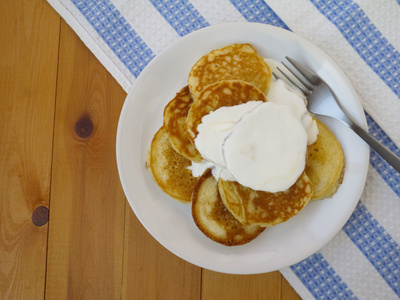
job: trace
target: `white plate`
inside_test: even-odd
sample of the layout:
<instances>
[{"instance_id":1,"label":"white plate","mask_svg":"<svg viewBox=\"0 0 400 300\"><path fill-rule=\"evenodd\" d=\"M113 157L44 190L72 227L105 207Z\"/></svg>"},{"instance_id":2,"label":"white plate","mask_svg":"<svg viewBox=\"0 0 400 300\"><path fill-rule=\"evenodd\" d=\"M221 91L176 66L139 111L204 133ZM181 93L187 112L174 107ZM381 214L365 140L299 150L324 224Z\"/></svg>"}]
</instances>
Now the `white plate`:
<instances>
[{"instance_id":1,"label":"white plate","mask_svg":"<svg viewBox=\"0 0 400 300\"><path fill-rule=\"evenodd\" d=\"M154 58L138 77L134 86L129 93L122 110L118 126L117 139L117 161L121 182L128 200L137 217L154 238L174 254L189 262L204 268L225 273L242 274L252 274L273 271L296 263L308 257L320 249L338 233L350 216L360 198L365 182L368 167L369 147L342 124L329 120L323 120L338 138L344 150L346 169L343 183L333 198L309 204L302 212L287 222L267 229L256 239L243 246L229 247L213 242L201 233L192 220L190 205L181 204L164 194L156 184L145 167L146 154L153 136L162 124L163 108L183 86L187 85L187 77L191 68L200 57L212 50L233 43L251 43L261 56L281 60L287 55L311 67L329 83L339 98L345 100L343 104L359 124L366 128L365 115L353 87L340 69L326 54L306 40L288 31L267 25L252 23L231 23L206 28L192 33L182 38Z\"/></svg>"}]
</instances>

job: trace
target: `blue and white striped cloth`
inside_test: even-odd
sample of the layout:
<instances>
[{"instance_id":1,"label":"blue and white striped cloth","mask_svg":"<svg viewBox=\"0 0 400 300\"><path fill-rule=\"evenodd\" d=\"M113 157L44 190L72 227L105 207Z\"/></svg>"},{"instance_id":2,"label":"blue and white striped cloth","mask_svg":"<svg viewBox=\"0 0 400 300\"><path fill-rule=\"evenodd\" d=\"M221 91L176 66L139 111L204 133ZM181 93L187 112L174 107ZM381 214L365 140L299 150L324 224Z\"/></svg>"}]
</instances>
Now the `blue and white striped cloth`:
<instances>
[{"instance_id":1,"label":"blue and white striped cloth","mask_svg":"<svg viewBox=\"0 0 400 300\"><path fill-rule=\"evenodd\" d=\"M144 0L48 0L127 92L140 73L153 58L168 45L183 36L203 27L228 22L255 22L269 24L290 30L314 43L332 57L351 80L360 97L366 113L370 133L400 156L400 38L400 0L345 0L341 1L323 0L176 0L170 1ZM303 261L280 271L303 299L400 299L400 175L375 153L371 150L369 172L365 189L360 201L351 217L344 227L331 242L318 252Z\"/></svg>"}]
</instances>

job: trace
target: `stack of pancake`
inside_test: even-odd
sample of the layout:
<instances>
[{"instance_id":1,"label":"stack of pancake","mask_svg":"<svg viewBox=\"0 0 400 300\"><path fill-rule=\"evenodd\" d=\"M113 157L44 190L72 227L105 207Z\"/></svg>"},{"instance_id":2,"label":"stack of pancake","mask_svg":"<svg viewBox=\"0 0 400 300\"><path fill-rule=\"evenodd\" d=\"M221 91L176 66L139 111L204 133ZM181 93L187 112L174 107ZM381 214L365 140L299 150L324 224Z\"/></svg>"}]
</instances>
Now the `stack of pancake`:
<instances>
[{"instance_id":1,"label":"stack of pancake","mask_svg":"<svg viewBox=\"0 0 400 300\"><path fill-rule=\"evenodd\" d=\"M257 237L266 228L286 221L297 214L311 201L332 197L342 182L344 169L344 161L341 146L335 137L323 123L317 120L319 132L316 142L308 146L305 169L294 185L285 191L274 193L253 190L234 181L216 180L208 169L198 178L192 176L192 172L189 168L193 162L201 162L202 158L195 146L194 141L198 133L197 127L204 116L223 106L232 106L251 101L268 101L268 93L271 83L271 71L268 65L250 44L232 44L220 49L214 50L202 57L192 68L188 77L188 85L180 90L164 109L163 125L154 136L147 157L146 166L161 189L176 200L185 203L191 203L193 219L199 229L209 238L219 243L230 246L245 244Z\"/></svg>"}]
</instances>

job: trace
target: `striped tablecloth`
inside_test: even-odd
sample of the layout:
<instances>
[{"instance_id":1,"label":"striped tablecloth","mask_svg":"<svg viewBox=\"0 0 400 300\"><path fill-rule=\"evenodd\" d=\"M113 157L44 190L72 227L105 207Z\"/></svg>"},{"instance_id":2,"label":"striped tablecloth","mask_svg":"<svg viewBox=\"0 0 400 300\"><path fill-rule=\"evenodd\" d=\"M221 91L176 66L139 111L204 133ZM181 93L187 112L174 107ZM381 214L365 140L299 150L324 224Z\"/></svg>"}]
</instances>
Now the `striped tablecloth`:
<instances>
[{"instance_id":1,"label":"striped tablecloth","mask_svg":"<svg viewBox=\"0 0 400 300\"><path fill-rule=\"evenodd\" d=\"M358 0L354 1L290 0L186 0L163 1L151 0L48 0L127 92L147 64L166 47L181 37L206 26L230 22L255 22L273 25L290 30L314 43L332 57L350 79L361 99L366 115L370 133L400 156L400 33L400 0ZM371 150L369 171L364 192L353 214L343 228L328 245L303 261L280 271L303 299L396 299L400 297L400 175L375 153Z\"/></svg>"}]
</instances>

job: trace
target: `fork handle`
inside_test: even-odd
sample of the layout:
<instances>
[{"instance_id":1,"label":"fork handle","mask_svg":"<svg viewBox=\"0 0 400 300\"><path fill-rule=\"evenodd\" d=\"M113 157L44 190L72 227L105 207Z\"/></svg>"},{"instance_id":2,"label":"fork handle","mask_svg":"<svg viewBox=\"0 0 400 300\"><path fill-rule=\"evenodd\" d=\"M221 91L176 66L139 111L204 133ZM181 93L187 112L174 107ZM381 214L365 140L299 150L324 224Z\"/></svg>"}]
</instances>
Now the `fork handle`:
<instances>
[{"instance_id":1,"label":"fork handle","mask_svg":"<svg viewBox=\"0 0 400 300\"><path fill-rule=\"evenodd\" d=\"M400 158L392 152L389 150L379 142L371 135L354 122L349 126L360 136L360 137L384 159L398 172L400 173Z\"/></svg>"}]
</instances>

